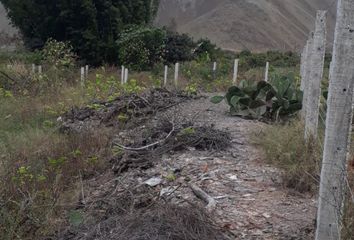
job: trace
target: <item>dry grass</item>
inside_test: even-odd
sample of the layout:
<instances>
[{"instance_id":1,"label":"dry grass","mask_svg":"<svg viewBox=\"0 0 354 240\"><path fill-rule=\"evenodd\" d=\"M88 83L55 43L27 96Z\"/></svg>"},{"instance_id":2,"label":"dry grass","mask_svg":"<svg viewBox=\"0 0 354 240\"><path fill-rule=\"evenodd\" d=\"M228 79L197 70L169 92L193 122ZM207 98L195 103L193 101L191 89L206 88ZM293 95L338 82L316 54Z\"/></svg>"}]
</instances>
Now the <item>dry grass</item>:
<instances>
[{"instance_id":1,"label":"dry grass","mask_svg":"<svg viewBox=\"0 0 354 240\"><path fill-rule=\"evenodd\" d=\"M73 87L68 87L64 89L59 88L55 91L49 91L44 95L30 97L17 95L13 97L1 98L0 111L0 233L1 239L36 239L51 232L56 224L61 222L62 214L62 206L59 206L59 200L66 190L73 188L80 179L99 171L105 167L104 161L110 154L108 147L112 133L104 130L75 135L62 135L58 131L57 117L73 105L79 105L85 102L85 97L81 94L81 89Z\"/></svg>"},{"instance_id":2,"label":"dry grass","mask_svg":"<svg viewBox=\"0 0 354 240\"><path fill-rule=\"evenodd\" d=\"M345 207L344 221L343 228L343 239L346 240L352 240L354 235L354 140L352 135L352 144L350 154L351 158L348 165L349 166L348 179L348 195Z\"/></svg>"},{"instance_id":3,"label":"dry grass","mask_svg":"<svg viewBox=\"0 0 354 240\"><path fill-rule=\"evenodd\" d=\"M316 193L318 189L319 177L322 154L321 141L310 141L309 143L305 143L303 136L303 131L304 127L302 123L298 122L293 122L293 123L282 125L267 126L261 133L257 134L256 143L262 147L268 161L283 170L283 176L284 182L287 187L293 188L301 192L309 192ZM352 240L354 235L354 159L349 160L348 183L348 196L345 207L345 211L343 225L343 234L342 239L348 240ZM354 145L351 146L351 156L354 156Z\"/></svg>"},{"instance_id":4,"label":"dry grass","mask_svg":"<svg viewBox=\"0 0 354 240\"><path fill-rule=\"evenodd\" d=\"M315 192L318 188L318 184L320 173L320 165L322 153L319 141L310 140L307 144L304 139L303 124L295 122L284 125L280 125L268 126L257 136L256 141L263 149L268 162L283 170L283 180L286 187L293 188L301 192Z\"/></svg>"}]
</instances>

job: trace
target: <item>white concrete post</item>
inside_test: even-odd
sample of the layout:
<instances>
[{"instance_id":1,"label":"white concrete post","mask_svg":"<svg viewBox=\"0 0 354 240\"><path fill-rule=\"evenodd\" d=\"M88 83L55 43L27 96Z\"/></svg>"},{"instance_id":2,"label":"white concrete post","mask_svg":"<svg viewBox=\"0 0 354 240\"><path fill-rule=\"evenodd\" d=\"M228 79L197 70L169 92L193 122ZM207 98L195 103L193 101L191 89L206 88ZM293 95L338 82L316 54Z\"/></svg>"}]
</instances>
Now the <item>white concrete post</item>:
<instances>
[{"instance_id":1,"label":"white concrete post","mask_svg":"<svg viewBox=\"0 0 354 240\"><path fill-rule=\"evenodd\" d=\"M239 59L235 59L234 63L233 74L233 85L236 85L238 75L238 71Z\"/></svg>"},{"instance_id":2,"label":"white concrete post","mask_svg":"<svg viewBox=\"0 0 354 240\"><path fill-rule=\"evenodd\" d=\"M85 68L83 67L81 67L80 75L81 85L84 86L85 84Z\"/></svg>"},{"instance_id":3,"label":"white concrete post","mask_svg":"<svg viewBox=\"0 0 354 240\"><path fill-rule=\"evenodd\" d=\"M309 41L307 41L305 46L301 55L300 75L301 79L301 83L300 90L303 91L304 91L305 85L305 78L306 68L308 64L307 59L308 61L308 53L309 45Z\"/></svg>"},{"instance_id":4,"label":"white concrete post","mask_svg":"<svg viewBox=\"0 0 354 240\"><path fill-rule=\"evenodd\" d=\"M263 81L268 82L269 68L269 62L266 62L265 78L265 80Z\"/></svg>"},{"instance_id":5,"label":"white concrete post","mask_svg":"<svg viewBox=\"0 0 354 240\"><path fill-rule=\"evenodd\" d=\"M89 65L86 65L85 68L85 79L88 80L89 69Z\"/></svg>"},{"instance_id":6,"label":"white concrete post","mask_svg":"<svg viewBox=\"0 0 354 240\"><path fill-rule=\"evenodd\" d=\"M325 54L326 44L326 11L317 11L316 23L313 46L311 53L312 56L310 64L311 68L309 77L308 86L304 91L308 91L307 98L306 108L305 127L305 139L309 139L310 136L317 137L318 122L321 90L321 83L323 76Z\"/></svg>"},{"instance_id":7,"label":"white concrete post","mask_svg":"<svg viewBox=\"0 0 354 240\"><path fill-rule=\"evenodd\" d=\"M127 84L128 82L128 78L129 72L128 68L125 68L124 75L124 84Z\"/></svg>"},{"instance_id":8,"label":"white concrete post","mask_svg":"<svg viewBox=\"0 0 354 240\"><path fill-rule=\"evenodd\" d=\"M216 76L217 64L216 62L213 62L213 78L216 79Z\"/></svg>"},{"instance_id":9,"label":"white concrete post","mask_svg":"<svg viewBox=\"0 0 354 240\"><path fill-rule=\"evenodd\" d=\"M32 73L34 74L36 71L36 65L34 64L32 64Z\"/></svg>"},{"instance_id":10,"label":"white concrete post","mask_svg":"<svg viewBox=\"0 0 354 240\"><path fill-rule=\"evenodd\" d=\"M307 43L306 61L305 62L306 64L303 71L304 71L304 75L301 84L302 82L303 92L303 99L302 103L303 107L301 111L301 116L303 121L305 122L306 115L306 111L307 101L309 93L308 88L309 90L309 81L310 81L309 77L311 70L312 66L311 65L311 58L313 57L312 53L313 45L314 34L315 33L311 32L308 40Z\"/></svg>"},{"instance_id":11,"label":"white concrete post","mask_svg":"<svg viewBox=\"0 0 354 240\"><path fill-rule=\"evenodd\" d=\"M168 71L168 67L169 66L165 65L164 70L164 79L163 86L166 87L167 85Z\"/></svg>"},{"instance_id":12,"label":"white concrete post","mask_svg":"<svg viewBox=\"0 0 354 240\"><path fill-rule=\"evenodd\" d=\"M122 64L121 69L121 83L123 86L124 82L125 72L125 68Z\"/></svg>"},{"instance_id":13,"label":"white concrete post","mask_svg":"<svg viewBox=\"0 0 354 240\"><path fill-rule=\"evenodd\" d=\"M42 66L40 64L38 67L38 72L40 76L42 73Z\"/></svg>"},{"instance_id":14,"label":"white concrete post","mask_svg":"<svg viewBox=\"0 0 354 240\"><path fill-rule=\"evenodd\" d=\"M353 99L354 77L354 0L339 0L337 8L337 18L332 60L331 75L327 105L327 112L324 151L322 166L319 197L319 203L317 221L316 240L340 240L341 236L342 216L346 190L347 161L350 142L350 135L353 112L352 105Z\"/></svg>"},{"instance_id":15,"label":"white concrete post","mask_svg":"<svg viewBox=\"0 0 354 240\"><path fill-rule=\"evenodd\" d=\"M174 83L176 88L178 88L178 84L179 72L179 63L177 63L175 64L175 68Z\"/></svg>"}]
</instances>

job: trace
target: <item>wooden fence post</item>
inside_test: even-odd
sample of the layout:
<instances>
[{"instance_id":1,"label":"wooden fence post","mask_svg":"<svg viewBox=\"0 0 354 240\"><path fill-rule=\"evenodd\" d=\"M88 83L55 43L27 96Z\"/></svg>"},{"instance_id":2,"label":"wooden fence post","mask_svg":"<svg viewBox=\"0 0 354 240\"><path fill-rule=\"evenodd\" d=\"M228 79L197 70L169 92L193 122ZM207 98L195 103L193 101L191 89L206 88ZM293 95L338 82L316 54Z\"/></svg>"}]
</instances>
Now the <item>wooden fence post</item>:
<instances>
[{"instance_id":1,"label":"wooden fence post","mask_svg":"<svg viewBox=\"0 0 354 240\"><path fill-rule=\"evenodd\" d=\"M269 68L269 62L266 62L265 78L265 80L263 81L268 82Z\"/></svg>"},{"instance_id":2,"label":"wooden fence post","mask_svg":"<svg viewBox=\"0 0 354 240\"><path fill-rule=\"evenodd\" d=\"M179 72L179 63L176 63L175 65L175 69L174 82L176 89L178 88L178 84Z\"/></svg>"},{"instance_id":3,"label":"wooden fence post","mask_svg":"<svg viewBox=\"0 0 354 240\"><path fill-rule=\"evenodd\" d=\"M305 108L306 106L305 129L305 139L309 139L310 136L317 137L318 122L321 90L321 83L323 75L326 44L326 11L317 11L316 24L313 43L313 46L310 52L311 52L310 66L311 68L308 81L308 85L305 91L308 91L306 103Z\"/></svg>"},{"instance_id":4,"label":"wooden fence post","mask_svg":"<svg viewBox=\"0 0 354 240\"><path fill-rule=\"evenodd\" d=\"M236 85L237 82L238 72L239 59L235 59L234 63L233 78L233 82L232 80L233 85Z\"/></svg>"},{"instance_id":5,"label":"wooden fence post","mask_svg":"<svg viewBox=\"0 0 354 240\"><path fill-rule=\"evenodd\" d=\"M167 85L168 71L168 67L169 66L165 65L164 70L164 79L163 86L166 87Z\"/></svg>"},{"instance_id":6,"label":"wooden fence post","mask_svg":"<svg viewBox=\"0 0 354 240\"><path fill-rule=\"evenodd\" d=\"M339 0L337 10L337 18L331 70L331 75L327 105L327 112L324 151L321 175L319 198L319 204L317 220L316 240L339 240L341 237L341 224L346 188L347 160L350 141L350 135L353 111L352 107L354 82L354 0Z\"/></svg>"}]
</instances>

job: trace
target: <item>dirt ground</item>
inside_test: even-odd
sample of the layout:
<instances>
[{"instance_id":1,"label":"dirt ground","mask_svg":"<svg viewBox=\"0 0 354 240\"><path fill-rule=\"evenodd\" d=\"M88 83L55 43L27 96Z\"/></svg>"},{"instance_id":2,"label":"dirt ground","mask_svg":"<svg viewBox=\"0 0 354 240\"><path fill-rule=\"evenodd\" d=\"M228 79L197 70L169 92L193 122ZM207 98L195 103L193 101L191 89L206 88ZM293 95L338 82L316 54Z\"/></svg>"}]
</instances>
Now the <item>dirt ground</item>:
<instances>
[{"instance_id":1,"label":"dirt ground","mask_svg":"<svg viewBox=\"0 0 354 240\"><path fill-rule=\"evenodd\" d=\"M132 169L118 174L110 171L86 181L83 188L85 198L80 200L84 206L82 208L86 215L85 225L78 229L72 228L62 233L60 239L126 239L117 237L113 238L114 230L105 230L103 222L97 222L97 219L109 219L122 213L113 207L123 203L118 201L120 194L125 191L133 192L139 187L148 185L151 192L157 195L160 201L170 203L184 208L188 202L204 208L218 229L225 233L228 239L312 239L316 209L316 202L314 196L303 195L292 191L283 187L279 170L266 164L262 152L250 141L254 135L261 131L265 123L233 117L227 114L228 108L226 104L213 105L207 97L185 101L165 111L159 112L150 120L155 121L164 119L168 116L178 116L178 118L193 119L195 126L212 126L216 129L228 132L231 137L231 146L224 150L200 150L190 147L180 151L170 151L164 154L158 159L152 159L155 163L150 167ZM196 196L190 187L193 183L205 192L216 201L216 206L206 208L207 204ZM130 199L126 201L136 204L135 200ZM155 238L159 239L179 239L177 238ZM139 200L139 204L147 202ZM133 238L137 239L151 239L149 238ZM105 237L96 237L100 234Z\"/></svg>"}]
</instances>

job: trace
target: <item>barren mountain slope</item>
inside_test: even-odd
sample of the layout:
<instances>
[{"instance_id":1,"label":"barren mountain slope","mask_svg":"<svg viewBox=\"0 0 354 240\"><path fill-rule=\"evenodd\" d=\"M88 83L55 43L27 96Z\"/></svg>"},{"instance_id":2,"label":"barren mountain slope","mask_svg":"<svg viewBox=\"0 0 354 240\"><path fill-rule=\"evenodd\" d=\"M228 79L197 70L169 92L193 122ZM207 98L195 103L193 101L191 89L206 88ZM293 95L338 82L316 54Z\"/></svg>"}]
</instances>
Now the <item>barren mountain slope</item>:
<instances>
[{"instance_id":1,"label":"barren mountain slope","mask_svg":"<svg viewBox=\"0 0 354 240\"><path fill-rule=\"evenodd\" d=\"M217 0L161 0L160 7L156 21L158 25L175 25L178 31L190 33L196 38L207 37L223 48L236 50L249 49L257 51L262 51L271 49L290 50L298 50L303 46L309 32L313 29L314 25L316 10L329 10L328 14L329 26L329 42L332 41L333 30L335 21L335 16L336 0Z\"/></svg>"}]
</instances>

